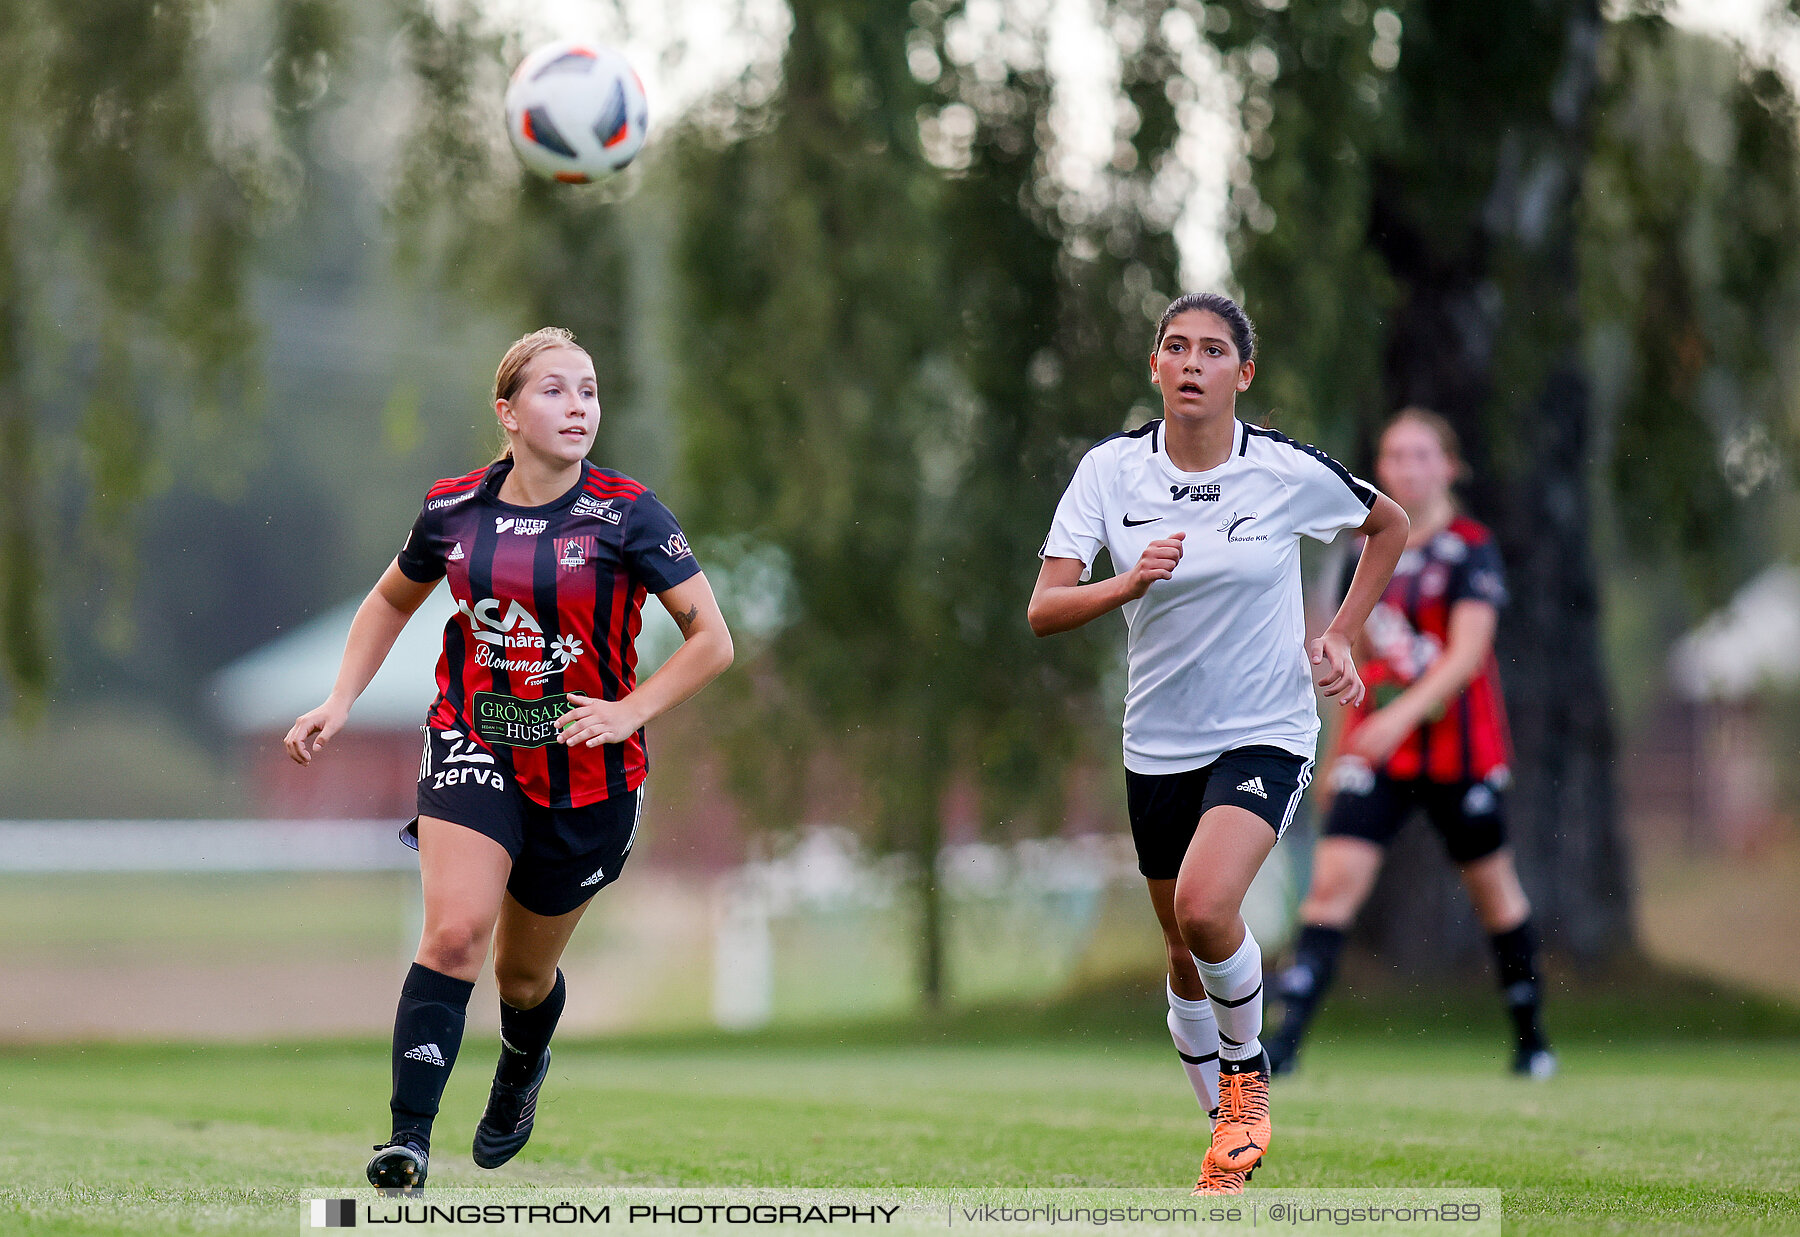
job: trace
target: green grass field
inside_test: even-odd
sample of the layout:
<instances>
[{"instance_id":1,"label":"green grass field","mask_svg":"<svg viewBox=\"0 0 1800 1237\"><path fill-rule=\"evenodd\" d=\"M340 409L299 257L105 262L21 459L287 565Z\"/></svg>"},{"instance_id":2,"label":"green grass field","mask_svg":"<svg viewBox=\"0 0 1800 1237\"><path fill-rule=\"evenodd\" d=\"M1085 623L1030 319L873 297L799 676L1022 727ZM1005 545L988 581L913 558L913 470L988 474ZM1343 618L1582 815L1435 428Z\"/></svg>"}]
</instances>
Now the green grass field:
<instances>
[{"instance_id":1,"label":"green grass field","mask_svg":"<svg viewBox=\"0 0 1800 1237\"><path fill-rule=\"evenodd\" d=\"M466 1151L497 1045L478 1039L466 1047L439 1121L433 1185L1168 1186L1191 1182L1203 1144L1203 1125L1168 1047L1145 1029L1147 1008L1137 999L1044 1015L1004 1015L724 1040L711 1037L560 1044L533 1142L517 1162L492 1175L473 1168ZM1538 1085L1504 1077L1500 1040L1472 1017L1433 1021L1429 1002L1413 1001L1377 1030L1369 1025L1379 1002L1346 999L1296 1077L1277 1083L1273 1153L1251 1187L1452 1186L1501 1188L1509 1233L1800 1233L1800 1050L1790 1010L1755 1006L1724 1027L1755 1038L1661 1036L1602 997L1564 1010L1563 1077ZM359 1182L365 1148L385 1131L386 1045L363 1042L226 1047L70 1046L0 1053L0 1233L292 1233L303 1221L303 1199Z\"/></svg>"}]
</instances>

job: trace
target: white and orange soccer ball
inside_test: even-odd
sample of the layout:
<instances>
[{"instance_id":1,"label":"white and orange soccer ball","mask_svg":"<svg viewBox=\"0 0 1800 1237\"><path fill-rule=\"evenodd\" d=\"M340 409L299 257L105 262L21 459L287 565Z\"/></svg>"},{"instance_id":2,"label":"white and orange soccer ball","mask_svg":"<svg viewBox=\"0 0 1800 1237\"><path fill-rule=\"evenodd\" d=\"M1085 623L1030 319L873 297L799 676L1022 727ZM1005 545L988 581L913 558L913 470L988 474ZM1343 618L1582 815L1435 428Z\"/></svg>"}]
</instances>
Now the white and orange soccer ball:
<instances>
[{"instance_id":1,"label":"white and orange soccer ball","mask_svg":"<svg viewBox=\"0 0 1800 1237\"><path fill-rule=\"evenodd\" d=\"M504 97L508 135L523 164L536 174L563 182L584 183L624 168L641 151L648 132L648 102L640 79L621 53L600 44L576 40L562 40L536 48L515 70Z\"/></svg>"}]
</instances>

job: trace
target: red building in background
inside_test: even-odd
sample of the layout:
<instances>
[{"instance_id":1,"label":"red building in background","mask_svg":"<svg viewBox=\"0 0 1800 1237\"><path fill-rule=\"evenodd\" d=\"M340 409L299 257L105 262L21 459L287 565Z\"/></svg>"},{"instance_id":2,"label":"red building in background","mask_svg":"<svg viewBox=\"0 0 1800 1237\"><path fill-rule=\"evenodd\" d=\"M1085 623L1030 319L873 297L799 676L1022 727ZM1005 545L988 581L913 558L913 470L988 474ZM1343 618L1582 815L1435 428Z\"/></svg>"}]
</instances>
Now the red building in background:
<instances>
[{"instance_id":1,"label":"red building in background","mask_svg":"<svg viewBox=\"0 0 1800 1237\"><path fill-rule=\"evenodd\" d=\"M323 702L334 682L351 622L361 599L352 600L270 642L221 670L212 683L216 711L243 745L254 811L264 818L408 819L413 815L423 719L436 691L435 672L444 626L456 609L447 589L435 591L402 632L388 658L351 711L345 730L329 744L326 758L307 768L290 761L281 742L297 716Z\"/></svg>"},{"instance_id":2,"label":"red building in background","mask_svg":"<svg viewBox=\"0 0 1800 1237\"><path fill-rule=\"evenodd\" d=\"M298 715L320 704L331 689L359 597L281 636L223 669L211 683L216 712L240 742L253 813L267 820L392 820L398 825L414 816L423 720L436 692L436 669L445 625L456 611L448 589L436 590L404 629L382 667L353 708L345 728L311 767L298 766L287 755L281 741ZM744 847L737 810L725 787L721 764L707 742L704 710L679 710L652 726L650 737L652 773L646 804L645 859L689 870L720 871L742 862ZM676 646L680 636L660 605L647 606L639 639L640 675L646 678Z\"/></svg>"}]
</instances>

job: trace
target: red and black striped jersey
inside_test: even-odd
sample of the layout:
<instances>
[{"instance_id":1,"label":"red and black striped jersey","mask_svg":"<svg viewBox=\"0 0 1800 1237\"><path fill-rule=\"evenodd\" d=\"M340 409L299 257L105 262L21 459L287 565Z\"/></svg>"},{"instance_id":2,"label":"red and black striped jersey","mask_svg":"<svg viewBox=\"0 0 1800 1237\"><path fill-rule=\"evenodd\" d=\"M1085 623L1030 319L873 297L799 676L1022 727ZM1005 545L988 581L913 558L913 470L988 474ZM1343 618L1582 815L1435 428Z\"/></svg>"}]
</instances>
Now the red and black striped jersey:
<instances>
[{"instance_id":1,"label":"red and black striped jersey","mask_svg":"<svg viewBox=\"0 0 1800 1237\"><path fill-rule=\"evenodd\" d=\"M571 749L559 743L554 720L567 710L567 691L615 701L635 688L635 641L647 592L661 593L689 579L700 570L677 520L650 490L622 474L584 462L580 483L554 502L535 508L501 502L498 489L513 463L509 457L476 472L435 483L397 561L404 575L423 584L447 576L458 610L446 625L437 676L439 690L426 724L470 733L510 767L520 788L534 801L555 809L582 806L636 789L647 773L647 750L641 729L624 743Z\"/></svg>"},{"instance_id":2,"label":"red and black striped jersey","mask_svg":"<svg viewBox=\"0 0 1800 1237\"><path fill-rule=\"evenodd\" d=\"M1472 599L1501 608L1507 599L1503 565L1490 530L1476 521L1460 515L1423 546L1407 548L1363 631L1371 653L1359 667L1369 692L1347 721L1346 734L1422 675L1446 645L1451 609L1459 602ZM1491 650L1466 688L1401 743L1384 768L1390 778L1448 783L1485 779L1509 768L1511 747L1496 659ZM1348 588L1348 570L1340 593Z\"/></svg>"}]
</instances>

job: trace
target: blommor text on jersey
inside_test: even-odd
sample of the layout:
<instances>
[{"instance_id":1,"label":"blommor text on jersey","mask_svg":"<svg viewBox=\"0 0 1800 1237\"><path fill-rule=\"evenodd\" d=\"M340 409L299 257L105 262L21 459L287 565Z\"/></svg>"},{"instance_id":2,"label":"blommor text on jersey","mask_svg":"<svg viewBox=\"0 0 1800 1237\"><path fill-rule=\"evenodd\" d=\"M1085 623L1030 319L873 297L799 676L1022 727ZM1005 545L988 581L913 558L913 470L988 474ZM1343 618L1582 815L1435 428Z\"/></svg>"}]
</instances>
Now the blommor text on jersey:
<instances>
[{"instance_id":1,"label":"blommor text on jersey","mask_svg":"<svg viewBox=\"0 0 1800 1237\"><path fill-rule=\"evenodd\" d=\"M506 657L504 651L497 652L492 644L481 644L476 649L474 660L477 666L510 674L526 674L525 684L529 686L540 685L554 675L559 674L576 661L585 650L581 642L576 637L558 637L550 645L548 658L532 659ZM536 638L537 648L542 646L542 636Z\"/></svg>"},{"instance_id":2,"label":"blommor text on jersey","mask_svg":"<svg viewBox=\"0 0 1800 1237\"><path fill-rule=\"evenodd\" d=\"M529 652L545 650L546 645L541 624L515 599L504 616L499 615L499 599L488 598L471 605L459 599L458 610L469 619L471 632L476 641L475 664L483 668L527 675L526 684L535 686L577 661L586 650L575 635L558 637L549 643L548 656L541 658L515 658L508 655L517 649Z\"/></svg>"}]
</instances>

